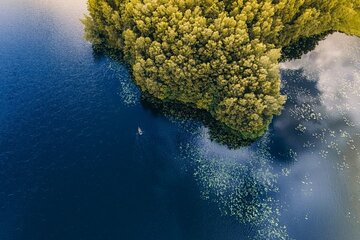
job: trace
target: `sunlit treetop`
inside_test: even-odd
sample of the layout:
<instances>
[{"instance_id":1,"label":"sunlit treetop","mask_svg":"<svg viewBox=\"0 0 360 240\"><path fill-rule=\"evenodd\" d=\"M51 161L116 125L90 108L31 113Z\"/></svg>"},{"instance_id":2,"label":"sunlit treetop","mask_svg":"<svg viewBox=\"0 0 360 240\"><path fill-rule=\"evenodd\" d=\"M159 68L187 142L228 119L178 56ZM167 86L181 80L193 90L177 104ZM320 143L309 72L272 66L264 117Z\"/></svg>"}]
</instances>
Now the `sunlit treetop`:
<instances>
[{"instance_id":1,"label":"sunlit treetop","mask_svg":"<svg viewBox=\"0 0 360 240\"><path fill-rule=\"evenodd\" d=\"M95 47L109 50L114 53L120 54L131 67L135 83L146 93L160 100L180 102L207 111L230 130L237 132L244 138L255 139L264 133L273 116L280 113L286 98L280 94L279 60L282 50L304 39L323 35L332 31L339 31L360 36L360 0L241 0L235 1L223 0L89 0L88 7L90 14L83 21L86 27L86 37Z\"/></svg>"}]
</instances>

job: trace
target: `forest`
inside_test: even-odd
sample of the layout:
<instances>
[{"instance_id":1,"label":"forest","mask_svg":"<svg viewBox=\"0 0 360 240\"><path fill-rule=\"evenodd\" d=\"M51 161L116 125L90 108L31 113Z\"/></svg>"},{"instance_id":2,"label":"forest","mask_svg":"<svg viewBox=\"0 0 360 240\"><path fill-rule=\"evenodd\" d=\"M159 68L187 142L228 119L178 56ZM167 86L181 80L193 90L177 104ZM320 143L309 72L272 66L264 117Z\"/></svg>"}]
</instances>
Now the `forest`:
<instances>
[{"instance_id":1,"label":"forest","mask_svg":"<svg viewBox=\"0 0 360 240\"><path fill-rule=\"evenodd\" d=\"M280 113L287 98L281 92L279 61L301 55L307 48L316 46L316 42L332 32L337 31L352 35L360 36L360 0L235 0L88 0L89 15L83 19L86 39L92 43L95 49L100 49L126 62L131 69L134 81L144 93L164 102L178 102L207 112L215 119L244 139L255 139L263 135L274 116Z\"/></svg>"}]
</instances>

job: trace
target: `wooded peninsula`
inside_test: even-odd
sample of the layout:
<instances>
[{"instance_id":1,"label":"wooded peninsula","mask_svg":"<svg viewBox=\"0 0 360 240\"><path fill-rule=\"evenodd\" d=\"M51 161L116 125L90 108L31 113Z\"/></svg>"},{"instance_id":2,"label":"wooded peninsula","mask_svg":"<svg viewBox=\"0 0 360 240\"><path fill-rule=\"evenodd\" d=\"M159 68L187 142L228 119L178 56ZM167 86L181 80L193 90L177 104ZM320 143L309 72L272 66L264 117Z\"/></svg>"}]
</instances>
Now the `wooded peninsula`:
<instances>
[{"instance_id":1,"label":"wooded peninsula","mask_svg":"<svg viewBox=\"0 0 360 240\"><path fill-rule=\"evenodd\" d=\"M232 0L88 0L89 15L84 18L86 39L90 41L95 48L104 50L123 59L131 68L134 81L143 92L163 101L178 102L209 112L215 119L245 139L255 139L264 134L274 115L279 114L287 98L280 93L280 85L279 60L291 58L291 49L302 49L312 39L318 40L335 31L360 36L360 0Z\"/></svg>"}]
</instances>

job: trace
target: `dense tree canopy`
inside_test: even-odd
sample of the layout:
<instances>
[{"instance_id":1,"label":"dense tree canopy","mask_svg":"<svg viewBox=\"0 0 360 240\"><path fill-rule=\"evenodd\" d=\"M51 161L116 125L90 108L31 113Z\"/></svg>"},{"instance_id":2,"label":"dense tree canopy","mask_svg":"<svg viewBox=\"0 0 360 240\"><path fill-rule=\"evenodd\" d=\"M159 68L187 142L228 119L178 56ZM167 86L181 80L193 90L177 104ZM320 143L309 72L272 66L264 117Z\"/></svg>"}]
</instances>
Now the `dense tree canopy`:
<instances>
[{"instance_id":1,"label":"dense tree canopy","mask_svg":"<svg viewBox=\"0 0 360 240\"><path fill-rule=\"evenodd\" d=\"M126 62L131 66L135 82L144 92L161 100L181 102L207 111L216 119L234 131L238 132L245 138L253 139L263 134L274 115L279 114L286 98L280 94L279 60L282 50L308 37L321 36L332 31L340 31L350 34L360 35L360 0L195 0L89 0L88 5L90 15L84 19L86 30L86 38L97 47L105 48L122 54Z\"/></svg>"}]
</instances>

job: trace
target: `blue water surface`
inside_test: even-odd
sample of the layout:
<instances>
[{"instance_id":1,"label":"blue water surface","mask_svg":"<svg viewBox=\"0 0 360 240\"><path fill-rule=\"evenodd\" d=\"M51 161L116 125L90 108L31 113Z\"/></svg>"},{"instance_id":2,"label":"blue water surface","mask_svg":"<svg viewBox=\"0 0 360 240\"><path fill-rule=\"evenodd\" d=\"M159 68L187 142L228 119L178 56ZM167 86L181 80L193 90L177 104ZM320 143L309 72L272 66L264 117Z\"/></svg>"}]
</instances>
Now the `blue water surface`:
<instances>
[{"instance_id":1,"label":"blue water surface","mask_svg":"<svg viewBox=\"0 0 360 240\"><path fill-rule=\"evenodd\" d=\"M133 85L127 67L103 56L94 55L90 44L83 39L83 27L80 20L86 12L86 1L26 0L1 0L0 5L0 240L102 240L108 239L141 240L210 240L261 239L300 239L354 240L359 238L359 201L358 171L349 172L345 169L357 169L359 156L350 153L347 161L330 151L331 157L321 157L320 140L313 133L324 132L322 127L307 134L299 124L300 118L294 118L294 111L307 100L292 99L282 115L275 120L268 134L261 141L235 151L209 140L208 131L198 122L175 120L142 106L137 88ZM309 95L317 97L320 92L315 82L307 81L300 70L283 70L282 77L288 80L284 90L289 94L296 87L310 91ZM310 125L329 126L330 118ZM344 123L332 124L339 135ZM347 125L347 132L359 133L358 128ZM144 132L142 136L136 135L139 125ZM359 142L356 136L352 138L356 149ZM346 148L341 143L336 134L339 149ZM303 146L315 144L311 151Z\"/></svg>"}]
</instances>

